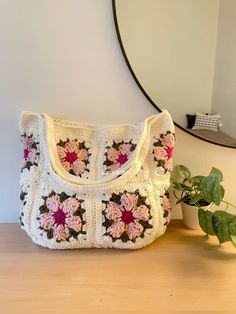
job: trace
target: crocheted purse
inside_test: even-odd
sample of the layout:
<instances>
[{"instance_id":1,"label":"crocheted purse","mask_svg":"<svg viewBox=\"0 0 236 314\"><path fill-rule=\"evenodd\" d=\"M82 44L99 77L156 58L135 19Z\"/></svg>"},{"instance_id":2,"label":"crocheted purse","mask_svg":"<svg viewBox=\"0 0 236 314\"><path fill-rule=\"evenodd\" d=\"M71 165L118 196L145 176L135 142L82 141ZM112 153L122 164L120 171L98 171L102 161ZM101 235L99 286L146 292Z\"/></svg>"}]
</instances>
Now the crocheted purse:
<instances>
[{"instance_id":1,"label":"crocheted purse","mask_svg":"<svg viewBox=\"0 0 236 314\"><path fill-rule=\"evenodd\" d=\"M174 142L174 126L168 111L163 112L152 116L137 124L111 125L103 125L87 124L51 118L46 114L23 112L20 125L21 135L24 148L20 179L21 194L20 198L22 203L20 215L20 222L22 227L28 234L34 242L42 246L55 249L69 249L94 247L132 249L137 249L145 246L164 233L169 222L171 208L168 192Z\"/></svg>"}]
</instances>

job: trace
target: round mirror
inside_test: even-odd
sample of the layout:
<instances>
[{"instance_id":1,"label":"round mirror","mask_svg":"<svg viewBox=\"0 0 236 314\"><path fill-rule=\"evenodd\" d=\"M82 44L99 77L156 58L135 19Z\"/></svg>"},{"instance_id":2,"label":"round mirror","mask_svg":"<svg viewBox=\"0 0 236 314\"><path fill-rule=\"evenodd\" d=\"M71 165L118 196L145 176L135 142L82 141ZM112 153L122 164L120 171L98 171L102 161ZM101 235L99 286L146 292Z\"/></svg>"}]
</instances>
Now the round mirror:
<instances>
[{"instance_id":1,"label":"round mirror","mask_svg":"<svg viewBox=\"0 0 236 314\"><path fill-rule=\"evenodd\" d=\"M190 134L212 143L232 148L236 148L236 52L236 0L132 0L128 1L118 0L113 0L113 11L117 34L121 48L127 64L136 82L146 97L157 110L166 109L170 112L176 125Z\"/></svg>"}]
</instances>

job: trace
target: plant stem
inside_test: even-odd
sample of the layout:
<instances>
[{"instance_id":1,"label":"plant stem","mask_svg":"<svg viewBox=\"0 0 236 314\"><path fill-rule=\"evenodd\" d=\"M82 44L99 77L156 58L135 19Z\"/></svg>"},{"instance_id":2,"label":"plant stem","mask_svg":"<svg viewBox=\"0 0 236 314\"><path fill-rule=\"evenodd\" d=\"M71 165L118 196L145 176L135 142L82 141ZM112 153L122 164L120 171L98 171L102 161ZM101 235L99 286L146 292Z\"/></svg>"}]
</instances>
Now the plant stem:
<instances>
[{"instance_id":1,"label":"plant stem","mask_svg":"<svg viewBox=\"0 0 236 314\"><path fill-rule=\"evenodd\" d=\"M236 208L236 205L232 204L232 203L222 200L220 201L228 205L229 205L234 208Z\"/></svg>"}]
</instances>

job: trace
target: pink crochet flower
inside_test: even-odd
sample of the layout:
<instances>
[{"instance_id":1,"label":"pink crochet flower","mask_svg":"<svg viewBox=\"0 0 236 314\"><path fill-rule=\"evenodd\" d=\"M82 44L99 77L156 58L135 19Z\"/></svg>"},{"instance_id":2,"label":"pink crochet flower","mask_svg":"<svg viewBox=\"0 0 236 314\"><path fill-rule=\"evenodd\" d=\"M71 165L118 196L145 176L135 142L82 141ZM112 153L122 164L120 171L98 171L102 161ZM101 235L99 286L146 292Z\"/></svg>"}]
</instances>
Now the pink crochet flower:
<instances>
[{"instance_id":1,"label":"pink crochet flower","mask_svg":"<svg viewBox=\"0 0 236 314\"><path fill-rule=\"evenodd\" d=\"M24 149L23 152L23 159L21 165L21 169L27 168L29 170L31 166L36 165L34 166L38 166L39 156L39 142L37 142L33 139L33 135L32 134L29 136L25 134L23 134L22 137L22 141Z\"/></svg>"},{"instance_id":2,"label":"pink crochet flower","mask_svg":"<svg viewBox=\"0 0 236 314\"><path fill-rule=\"evenodd\" d=\"M171 205L168 191L166 191L164 195L160 197L161 199L161 204L163 207L164 213L164 217L166 220L166 221L165 225L169 224L169 223L171 219L171 212L172 208Z\"/></svg>"},{"instance_id":3,"label":"pink crochet flower","mask_svg":"<svg viewBox=\"0 0 236 314\"><path fill-rule=\"evenodd\" d=\"M165 160L167 156L167 153L165 148L163 147L161 147L157 146L159 147L154 147L154 155L156 159L160 159Z\"/></svg>"},{"instance_id":4,"label":"pink crochet flower","mask_svg":"<svg viewBox=\"0 0 236 314\"><path fill-rule=\"evenodd\" d=\"M111 236L113 240L121 239L123 242L127 242L128 240L135 241L139 237L143 236L145 229L153 227L147 222L151 219L149 206L145 202L145 198L141 197L137 191L134 193L130 193L126 192L118 194L113 194L113 197L111 197L110 201L106 202L106 207L103 213L105 217L105 221L103 225L106 227L106 234Z\"/></svg>"},{"instance_id":5,"label":"pink crochet flower","mask_svg":"<svg viewBox=\"0 0 236 314\"><path fill-rule=\"evenodd\" d=\"M82 231L84 222L82 216L84 211L81 207L82 200L78 200L73 196L69 196L64 193L58 194L52 192L51 195L45 198L45 203L40 208L40 214L38 220L39 220L40 228L47 232L48 238L54 238L58 242L67 240L72 236L76 238Z\"/></svg>"},{"instance_id":6,"label":"pink crochet flower","mask_svg":"<svg viewBox=\"0 0 236 314\"><path fill-rule=\"evenodd\" d=\"M163 146L166 146L173 147L175 142L175 138L173 133L168 133L164 135L162 135L164 136L160 138L160 140Z\"/></svg>"},{"instance_id":7,"label":"pink crochet flower","mask_svg":"<svg viewBox=\"0 0 236 314\"><path fill-rule=\"evenodd\" d=\"M173 163L172 158L165 160L164 167L166 170L166 171L170 171L169 172L173 169Z\"/></svg>"},{"instance_id":8,"label":"pink crochet flower","mask_svg":"<svg viewBox=\"0 0 236 314\"><path fill-rule=\"evenodd\" d=\"M57 150L60 161L65 170L74 175L79 176L81 177L84 172L89 170L87 166L89 162L89 159L88 161L90 155L88 151L88 148L86 147L84 142L79 143L77 139L73 140L66 139L68 140L66 141L60 141L57 145Z\"/></svg>"},{"instance_id":9,"label":"pink crochet flower","mask_svg":"<svg viewBox=\"0 0 236 314\"><path fill-rule=\"evenodd\" d=\"M164 210L166 210L170 211L171 209L171 205L169 197L169 194L167 197L167 194L164 194L162 198L162 202Z\"/></svg>"},{"instance_id":10,"label":"pink crochet flower","mask_svg":"<svg viewBox=\"0 0 236 314\"><path fill-rule=\"evenodd\" d=\"M159 140L153 144L154 146L153 151L154 159L157 163L157 166L163 168L165 172L173 170L172 169L172 162L173 152L175 140L175 135L169 131L168 130L166 134L161 134Z\"/></svg>"},{"instance_id":11,"label":"pink crochet flower","mask_svg":"<svg viewBox=\"0 0 236 314\"><path fill-rule=\"evenodd\" d=\"M133 144L131 139L131 141L127 142L121 141L123 142L116 143L114 140L112 146L108 146L105 154L106 158L105 162L104 160L104 164L106 167L106 172L112 172L116 170L126 163L130 157L132 152L135 148L137 144Z\"/></svg>"}]
</instances>

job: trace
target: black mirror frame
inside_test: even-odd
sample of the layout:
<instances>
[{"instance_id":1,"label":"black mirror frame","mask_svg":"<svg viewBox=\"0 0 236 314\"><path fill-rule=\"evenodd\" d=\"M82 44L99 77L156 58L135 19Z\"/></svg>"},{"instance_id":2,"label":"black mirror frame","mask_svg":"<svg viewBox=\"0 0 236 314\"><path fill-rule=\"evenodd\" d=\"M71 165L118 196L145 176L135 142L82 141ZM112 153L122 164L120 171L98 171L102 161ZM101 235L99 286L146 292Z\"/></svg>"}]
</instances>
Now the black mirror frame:
<instances>
[{"instance_id":1,"label":"black mirror frame","mask_svg":"<svg viewBox=\"0 0 236 314\"><path fill-rule=\"evenodd\" d=\"M121 37L118 21L117 16L116 5L116 1L112 0L112 7L114 23L116 31L116 33L120 48L128 68L134 80L145 97L150 103L158 112L162 111L147 93L141 84L134 72L127 56ZM231 148L236 149L236 147L219 143L217 143L207 139L194 134L187 129L186 129L174 121L175 126L177 127L188 134L206 142L223 147Z\"/></svg>"}]
</instances>

